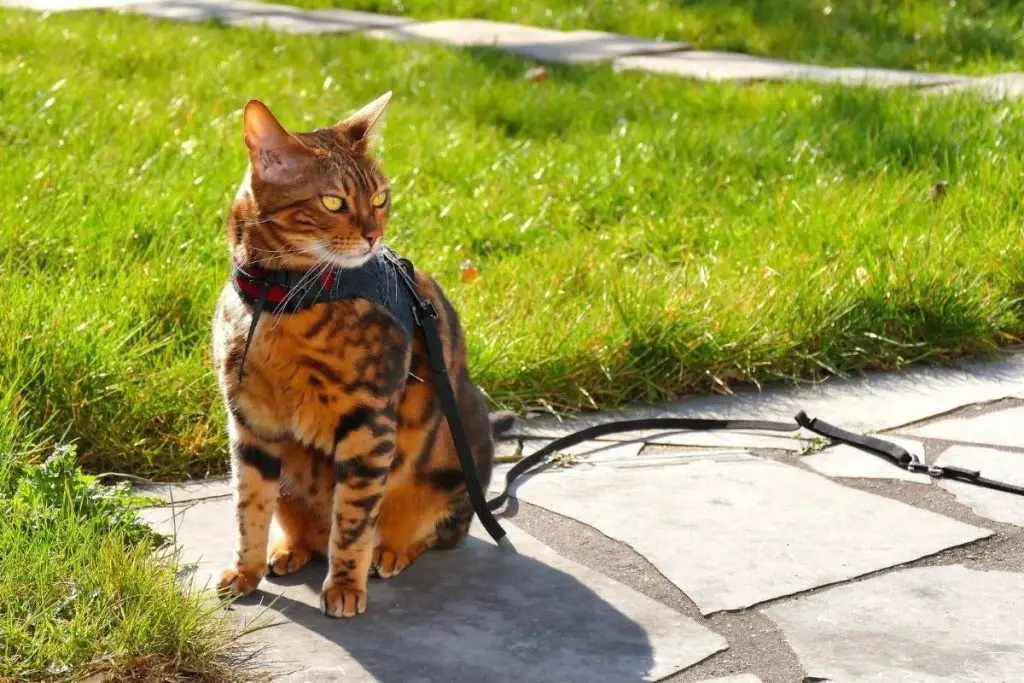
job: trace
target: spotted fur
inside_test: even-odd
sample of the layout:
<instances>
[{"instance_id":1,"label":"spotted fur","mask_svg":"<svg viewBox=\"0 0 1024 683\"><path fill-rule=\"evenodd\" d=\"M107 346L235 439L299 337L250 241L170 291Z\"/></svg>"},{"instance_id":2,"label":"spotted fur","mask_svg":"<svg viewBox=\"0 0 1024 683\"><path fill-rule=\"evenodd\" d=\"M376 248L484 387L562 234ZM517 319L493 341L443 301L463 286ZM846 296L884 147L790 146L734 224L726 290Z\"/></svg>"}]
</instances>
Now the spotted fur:
<instances>
[{"instance_id":1,"label":"spotted fur","mask_svg":"<svg viewBox=\"0 0 1024 683\"><path fill-rule=\"evenodd\" d=\"M252 311L229 284L220 296L213 324L213 362L227 407L237 522L235 565L223 572L219 586L223 592L240 596L254 590L267 570L282 575L300 570L315 554L327 557L328 571L320 599L325 614L350 617L365 610L368 574L393 577L429 548L454 546L466 535L473 514L448 426L432 388L421 380L430 373L422 336L411 338L386 310L364 299L323 303L291 315L262 315L245 360L245 377L238 376ZM245 111L245 137L251 164L232 206L227 231L232 257L237 263L311 271L358 266L379 249L390 210L390 195L382 206L378 195L389 192L387 181L373 157L370 144L387 104L387 95L333 127L304 134L289 134L260 102L250 102ZM493 462L492 427L482 393L471 383L459 318L437 284L418 270L415 283L437 307L446 360L483 486L488 486ZM284 534L269 549L267 536L274 517ZM329 211L327 205L346 207L344 211ZM507 427L507 415L495 421Z\"/></svg>"}]
</instances>

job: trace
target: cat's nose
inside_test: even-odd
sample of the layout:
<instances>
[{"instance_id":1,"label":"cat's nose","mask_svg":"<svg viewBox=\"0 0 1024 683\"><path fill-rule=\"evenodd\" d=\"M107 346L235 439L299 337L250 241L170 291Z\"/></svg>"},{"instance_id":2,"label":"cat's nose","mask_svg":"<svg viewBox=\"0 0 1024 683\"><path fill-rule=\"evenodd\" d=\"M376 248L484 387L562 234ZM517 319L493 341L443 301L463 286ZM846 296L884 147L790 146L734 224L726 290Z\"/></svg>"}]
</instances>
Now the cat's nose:
<instances>
[{"instance_id":1,"label":"cat's nose","mask_svg":"<svg viewBox=\"0 0 1024 683\"><path fill-rule=\"evenodd\" d=\"M363 236L371 245L379 239L381 235L381 230L377 220L373 217L369 217L363 221L361 231Z\"/></svg>"}]
</instances>

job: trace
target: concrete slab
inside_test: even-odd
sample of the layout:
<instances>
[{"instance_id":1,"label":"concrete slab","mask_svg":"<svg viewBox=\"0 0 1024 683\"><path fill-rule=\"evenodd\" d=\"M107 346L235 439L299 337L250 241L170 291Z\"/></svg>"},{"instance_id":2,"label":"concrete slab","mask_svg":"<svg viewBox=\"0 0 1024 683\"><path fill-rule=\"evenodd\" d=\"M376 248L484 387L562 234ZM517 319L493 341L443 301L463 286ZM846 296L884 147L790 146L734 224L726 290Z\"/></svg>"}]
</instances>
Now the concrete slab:
<instances>
[{"instance_id":1,"label":"concrete slab","mask_svg":"<svg viewBox=\"0 0 1024 683\"><path fill-rule=\"evenodd\" d=\"M231 26L258 28L264 27L287 33L345 33L373 28L402 25L411 21L403 18L346 10L305 11L296 7L240 0L166 0L152 3L129 3L116 8L121 12L137 13L160 19L180 21L201 22L217 20Z\"/></svg>"},{"instance_id":2,"label":"concrete slab","mask_svg":"<svg viewBox=\"0 0 1024 683\"><path fill-rule=\"evenodd\" d=\"M690 51L684 53L661 56L636 56L617 59L614 64L616 70L640 70L649 72L675 75L702 80L731 81L784 80L804 66L797 63L734 53L711 51Z\"/></svg>"},{"instance_id":3,"label":"concrete slab","mask_svg":"<svg viewBox=\"0 0 1024 683\"><path fill-rule=\"evenodd\" d=\"M887 460L857 448L846 445L837 445L805 457L800 460L819 473L830 477L888 479L911 481L926 484L932 479L926 474L910 472L894 466ZM923 460L925 451L924 446L920 441L886 435L885 439L902 446Z\"/></svg>"},{"instance_id":4,"label":"concrete slab","mask_svg":"<svg viewBox=\"0 0 1024 683\"><path fill-rule=\"evenodd\" d=\"M137 0L0 0L0 6L18 8L37 11L57 12L87 10L116 8L123 5L137 2Z\"/></svg>"},{"instance_id":5,"label":"concrete slab","mask_svg":"<svg viewBox=\"0 0 1024 683\"><path fill-rule=\"evenodd\" d=\"M512 431L516 436L555 438L588 426L618 419L656 417L691 417L763 419L789 421L800 410L845 428L862 432L892 429L970 404L1024 395L1024 353L1012 353L993 361L969 361L956 368L917 366L901 372L870 373L858 378L832 379L819 384L794 386L779 384L765 385L763 389L739 389L731 396L716 395L690 396L676 401L626 412L590 413L561 421L546 417L517 421Z\"/></svg>"},{"instance_id":6,"label":"concrete slab","mask_svg":"<svg viewBox=\"0 0 1024 683\"><path fill-rule=\"evenodd\" d=\"M1024 405L1018 407L972 416L951 418L904 430L908 434L934 439L1019 448L1024 448Z\"/></svg>"},{"instance_id":7,"label":"concrete slab","mask_svg":"<svg viewBox=\"0 0 1024 683\"><path fill-rule=\"evenodd\" d=\"M760 678L751 674L742 674L734 676L722 677L711 679L706 679L698 683L762 683Z\"/></svg>"},{"instance_id":8,"label":"concrete slab","mask_svg":"<svg viewBox=\"0 0 1024 683\"><path fill-rule=\"evenodd\" d=\"M935 463L941 465L951 465L981 471L982 475L988 478L1024 487L1024 453L1013 453L993 449L955 445L944 451ZM957 481L940 480L940 486L954 494L958 502L966 505L979 515L995 521L1024 527L1024 496L988 489Z\"/></svg>"},{"instance_id":9,"label":"concrete slab","mask_svg":"<svg viewBox=\"0 0 1024 683\"><path fill-rule=\"evenodd\" d=\"M1008 73L990 76L966 79L959 82L930 89L926 92L933 94L947 94L961 92L973 92L992 99L1017 98L1024 97L1024 73Z\"/></svg>"},{"instance_id":10,"label":"concrete slab","mask_svg":"<svg viewBox=\"0 0 1024 683\"><path fill-rule=\"evenodd\" d=\"M711 51L689 51L663 55L632 56L615 60L617 70L637 70L681 76L700 80L727 81L802 80L856 86L889 87L900 86L935 86L960 82L966 79L952 75L870 68L831 68L735 53Z\"/></svg>"},{"instance_id":11,"label":"concrete slab","mask_svg":"<svg viewBox=\"0 0 1024 683\"><path fill-rule=\"evenodd\" d=\"M263 582L260 591L235 605L244 619L265 609L275 625L252 636L268 648L267 656L276 670L293 672L282 680L299 681L405 682L506 683L511 671L524 680L594 681L599 680L658 680L728 647L724 639L678 613L602 575L565 559L508 522L504 523L519 553L502 552L477 531L456 551L428 553L397 578L371 583L368 613L353 620L332 620L318 613L319 590L327 567L317 561L296 575ZM196 503L177 516L177 534L184 562L198 562L195 578L201 585L229 559L233 521L231 501ZM171 520L164 521L160 530L169 532ZM169 509L161 507L156 514L168 516Z\"/></svg>"},{"instance_id":12,"label":"concrete slab","mask_svg":"<svg viewBox=\"0 0 1024 683\"><path fill-rule=\"evenodd\" d=\"M1019 606L1024 599L1024 574L971 570L957 565L906 569L770 607L763 612L779 625L810 677L846 683L992 683L1024 680L1024 620L1020 619Z\"/></svg>"},{"instance_id":13,"label":"concrete slab","mask_svg":"<svg viewBox=\"0 0 1024 683\"><path fill-rule=\"evenodd\" d=\"M859 87L857 86L882 88L891 87L930 87L967 82L971 78L948 74L859 67L832 68L820 67L806 67L797 71L793 79Z\"/></svg>"},{"instance_id":14,"label":"concrete slab","mask_svg":"<svg viewBox=\"0 0 1024 683\"><path fill-rule=\"evenodd\" d=\"M593 31L577 31L567 32L479 19L455 19L418 23L393 29L370 32L373 36L397 41L426 40L461 47L488 47L499 48L535 59L573 63L608 60L626 55L668 52L687 49L684 43L665 42Z\"/></svg>"},{"instance_id":15,"label":"concrete slab","mask_svg":"<svg viewBox=\"0 0 1024 683\"><path fill-rule=\"evenodd\" d=\"M646 456L626 466L611 462L547 471L527 477L515 491L520 499L594 527L606 535L631 546L693 600L704 614L736 609L863 575L991 535L991 531L976 528L902 503L835 484L823 477L772 461L735 454L728 458L698 457L667 459L656 466L643 466Z\"/></svg>"}]
</instances>

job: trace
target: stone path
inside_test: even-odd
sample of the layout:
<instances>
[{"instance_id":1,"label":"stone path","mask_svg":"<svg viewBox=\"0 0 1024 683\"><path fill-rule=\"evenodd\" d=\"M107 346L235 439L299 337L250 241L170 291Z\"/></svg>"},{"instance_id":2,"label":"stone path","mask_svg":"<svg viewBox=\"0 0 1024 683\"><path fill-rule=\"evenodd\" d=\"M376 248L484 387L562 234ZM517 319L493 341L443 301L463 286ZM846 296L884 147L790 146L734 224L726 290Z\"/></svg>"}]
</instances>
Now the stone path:
<instances>
[{"instance_id":1,"label":"stone path","mask_svg":"<svg viewBox=\"0 0 1024 683\"><path fill-rule=\"evenodd\" d=\"M650 681L742 683L790 683L812 681L962 683L1024 680L1024 626L1014 606L1024 599L1024 498L905 474L864 452L797 439L806 452L751 434L749 444L675 445L656 433L584 443L524 480L504 518L519 554L499 551L476 526L468 542L452 552L427 554L398 578L371 583L369 612L353 621L330 621L315 608L325 567L321 561L286 579L265 580L259 593L232 607L241 620L271 623L246 638L266 648L263 661L275 677L287 681ZM934 461L978 468L988 475L1024 484L1024 385L1024 355L1010 355L996 362L966 364L962 369L917 369L797 389L778 387L726 397L696 397L633 412L638 415L787 417L798 405L829 421L867 431L881 431ZM151 487L150 492L174 503L145 511L153 525L175 535L192 580L202 585L231 557L232 509L228 482ZM515 440L500 449L506 461L530 453L552 437L609 416L589 416L563 424L548 417L519 420Z\"/></svg>"},{"instance_id":2,"label":"stone path","mask_svg":"<svg viewBox=\"0 0 1024 683\"><path fill-rule=\"evenodd\" d=\"M266 28L287 33L363 33L377 38L396 41L422 40L458 47L491 47L508 51L533 59L560 63L611 62L616 70L637 70L711 81L807 81L869 87L912 87L939 94L971 90L989 98L1024 97L1024 73L998 74L988 78L858 67L834 68L726 52L693 50L689 45L593 31L563 31L477 19L454 19L423 22L408 18L346 10L305 10L291 6L238 0L162 0L141 3L136 0L0 0L0 5L50 12L101 9L140 14L163 20L200 22L217 20L231 27Z\"/></svg>"}]
</instances>

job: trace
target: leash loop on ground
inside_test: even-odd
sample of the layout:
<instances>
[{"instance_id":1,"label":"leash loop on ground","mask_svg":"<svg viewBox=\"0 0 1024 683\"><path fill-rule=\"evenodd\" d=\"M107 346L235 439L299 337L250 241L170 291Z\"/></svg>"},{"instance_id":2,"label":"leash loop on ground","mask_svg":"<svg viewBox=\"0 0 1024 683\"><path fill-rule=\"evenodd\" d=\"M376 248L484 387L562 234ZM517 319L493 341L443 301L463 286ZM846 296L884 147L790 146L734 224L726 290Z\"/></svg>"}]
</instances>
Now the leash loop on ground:
<instances>
[{"instance_id":1,"label":"leash loop on ground","mask_svg":"<svg viewBox=\"0 0 1024 683\"><path fill-rule=\"evenodd\" d=\"M697 418L650 418L646 419L623 420L592 426L555 440L515 464L506 474L504 488L500 494L486 503L492 511L501 507L513 496L513 484L516 479L539 464L551 454L585 441L616 433L653 430L670 431L753 430L781 432L795 432L799 427L796 423L740 419L736 420Z\"/></svg>"}]
</instances>

